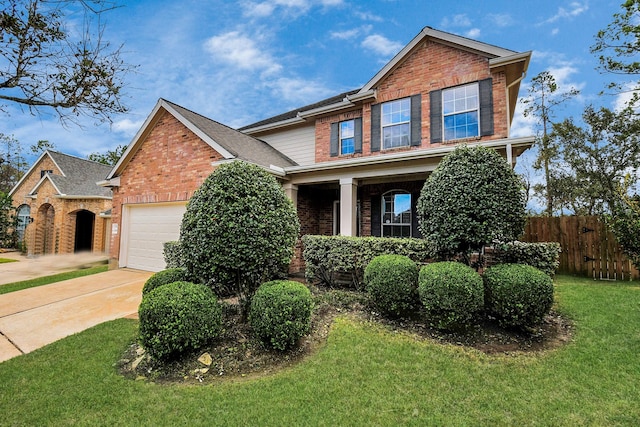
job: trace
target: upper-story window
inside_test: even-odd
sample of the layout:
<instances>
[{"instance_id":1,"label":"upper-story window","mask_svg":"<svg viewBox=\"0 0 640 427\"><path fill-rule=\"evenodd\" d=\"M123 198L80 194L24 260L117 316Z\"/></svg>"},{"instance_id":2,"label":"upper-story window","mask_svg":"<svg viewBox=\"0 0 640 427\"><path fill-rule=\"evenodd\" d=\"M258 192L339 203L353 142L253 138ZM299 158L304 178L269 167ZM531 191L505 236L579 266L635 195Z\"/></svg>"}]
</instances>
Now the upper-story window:
<instances>
[{"instance_id":1,"label":"upper-story window","mask_svg":"<svg viewBox=\"0 0 640 427\"><path fill-rule=\"evenodd\" d=\"M437 143L468 138L474 138L493 135L494 131L493 85L491 77L477 82L454 87L431 91L429 95L430 101L430 137L431 143Z\"/></svg>"},{"instance_id":2,"label":"upper-story window","mask_svg":"<svg viewBox=\"0 0 640 427\"><path fill-rule=\"evenodd\" d=\"M348 155L356 153L362 153L362 117L357 117L357 118L331 123L330 134L330 156L333 157L341 155Z\"/></svg>"},{"instance_id":3,"label":"upper-story window","mask_svg":"<svg viewBox=\"0 0 640 427\"><path fill-rule=\"evenodd\" d=\"M421 104L422 100L421 94L416 94L409 97L378 104L371 105L371 151L374 152L398 147L417 146L421 146L422 112L422 108Z\"/></svg>"},{"instance_id":4,"label":"upper-story window","mask_svg":"<svg viewBox=\"0 0 640 427\"><path fill-rule=\"evenodd\" d=\"M479 98L478 83L471 84L448 89L442 91L443 113L444 139L449 140L459 139L479 136Z\"/></svg>"},{"instance_id":5,"label":"upper-story window","mask_svg":"<svg viewBox=\"0 0 640 427\"><path fill-rule=\"evenodd\" d=\"M339 135L340 145L340 154L342 155L353 154L355 151L355 138L354 140L355 132L354 133L355 127L354 120L348 120L346 121L340 122L339 127L340 137Z\"/></svg>"},{"instance_id":6,"label":"upper-story window","mask_svg":"<svg viewBox=\"0 0 640 427\"><path fill-rule=\"evenodd\" d=\"M382 129L383 149L387 149L410 145L410 138L411 106L410 97L398 100L384 103L381 108L382 113L381 118Z\"/></svg>"}]
</instances>

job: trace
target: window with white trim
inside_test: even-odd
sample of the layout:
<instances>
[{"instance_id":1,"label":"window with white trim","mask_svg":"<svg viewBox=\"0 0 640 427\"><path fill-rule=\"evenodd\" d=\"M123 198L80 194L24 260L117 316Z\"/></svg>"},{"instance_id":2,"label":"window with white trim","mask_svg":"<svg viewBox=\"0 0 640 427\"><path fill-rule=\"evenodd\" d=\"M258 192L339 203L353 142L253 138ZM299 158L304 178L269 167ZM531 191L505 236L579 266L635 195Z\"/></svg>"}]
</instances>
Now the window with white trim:
<instances>
[{"instance_id":1,"label":"window with white trim","mask_svg":"<svg viewBox=\"0 0 640 427\"><path fill-rule=\"evenodd\" d=\"M412 205L411 194L405 191L393 190L382 195L382 237L411 237L411 207Z\"/></svg>"},{"instance_id":2,"label":"window with white trim","mask_svg":"<svg viewBox=\"0 0 640 427\"><path fill-rule=\"evenodd\" d=\"M409 146L411 141L411 98L406 98L384 103L381 107L381 117L382 133L383 149L387 149L405 146Z\"/></svg>"},{"instance_id":3,"label":"window with white trim","mask_svg":"<svg viewBox=\"0 0 640 427\"><path fill-rule=\"evenodd\" d=\"M18 208L17 213L17 225L16 230L18 237L18 241L21 242L24 240L24 236L27 225L30 223L30 205L23 204Z\"/></svg>"},{"instance_id":4,"label":"window with white trim","mask_svg":"<svg viewBox=\"0 0 640 427\"><path fill-rule=\"evenodd\" d=\"M443 118L444 140L452 140L480 136L479 115L479 91L477 83L466 85L448 89L442 90L442 104Z\"/></svg>"},{"instance_id":5,"label":"window with white trim","mask_svg":"<svg viewBox=\"0 0 640 427\"><path fill-rule=\"evenodd\" d=\"M340 153L342 155L353 154L355 151L355 120L348 120L339 123L339 129Z\"/></svg>"}]
</instances>

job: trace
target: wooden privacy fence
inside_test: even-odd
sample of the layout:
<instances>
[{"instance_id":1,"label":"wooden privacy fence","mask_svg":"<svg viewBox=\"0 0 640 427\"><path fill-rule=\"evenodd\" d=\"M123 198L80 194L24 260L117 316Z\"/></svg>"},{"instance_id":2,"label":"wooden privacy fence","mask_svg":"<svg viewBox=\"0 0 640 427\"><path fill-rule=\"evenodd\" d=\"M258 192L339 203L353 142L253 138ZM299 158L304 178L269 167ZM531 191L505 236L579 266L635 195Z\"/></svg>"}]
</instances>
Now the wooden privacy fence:
<instances>
[{"instance_id":1,"label":"wooden privacy fence","mask_svg":"<svg viewBox=\"0 0 640 427\"><path fill-rule=\"evenodd\" d=\"M640 273L623 253L613 234L608 230L604 222L600 217L592 216L563 216L561 217L530 217L527 222L524 235L521 240L527 242L541 242L552 241L559 242L561 246L559 273L571 274L593 278L597 280L631 280L640 278Z\"/></svg>"}]
</instances>

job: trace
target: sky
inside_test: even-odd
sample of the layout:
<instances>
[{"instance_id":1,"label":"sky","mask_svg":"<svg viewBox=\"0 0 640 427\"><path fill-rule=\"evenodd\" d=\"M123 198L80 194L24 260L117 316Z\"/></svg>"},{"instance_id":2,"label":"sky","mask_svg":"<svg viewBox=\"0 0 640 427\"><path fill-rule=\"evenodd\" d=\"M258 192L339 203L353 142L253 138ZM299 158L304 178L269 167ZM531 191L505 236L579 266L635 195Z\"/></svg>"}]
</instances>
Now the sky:
<instances>
[{"instance_id":1,"label":"sky","mask_svg":"<svg viewBox=\"0 0 640 427\"><path fill-rule=\"evenodd\" d=\"M559 117L579 117L587 104L615 108L621 101L620 97L599 94L613 77L597 72L597 59L590 51L596 33L611 23L613 14L620 11L621 0L454 1L446 0L258 0L254 1L152 0L131 1L119 0L119 7L102 16L105 25L103 38L115 46L122 46L123 60L138 67L126 77L123 101L130 109L128 113L112 117L114 123L99 125L85 120L81 126L62 126L54 115L45 113L37 117L14 105L5 106L6 114L0 114L0 133L15 136L25 148L41 140L49 140L59 151L82 157L94 152L103 152L131 142L160 97L232 127L240 127L362 86L426 26L520 52L533 51L528 73L520 88L520 96L526 96L530 79L545 70L552 73L561 89L577 88L581 93L558 112ZM519 105L512 126L512 136L534 135L536 131L534 123L522 115L523 106ZM516 171L531 170L533 153L526 153ZM68 18L69 29L80 23L81 15L73 15Z\"/></svg>"}]
</instances>

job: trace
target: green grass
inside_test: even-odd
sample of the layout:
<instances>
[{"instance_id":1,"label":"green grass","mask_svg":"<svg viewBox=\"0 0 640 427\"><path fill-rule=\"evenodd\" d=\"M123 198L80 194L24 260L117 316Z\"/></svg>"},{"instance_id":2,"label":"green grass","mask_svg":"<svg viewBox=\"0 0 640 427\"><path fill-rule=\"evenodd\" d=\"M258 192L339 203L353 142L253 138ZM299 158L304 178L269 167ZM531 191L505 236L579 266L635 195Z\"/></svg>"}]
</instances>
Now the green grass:
<instances>
[{"instance_id":1,"label":"green grass","mask_svg":"<svg viewBox=\"0 0 640 427\"><path fill-rule=\"evenodd\" d=\"M17 260L5 258L0 258L0 264L5 263L17 262Z\"/></svg>"},{"instance_id":2,"label":"green grass","mask_svg":"<svg viewBox=\"0 0 640 427\"><path fill-rule=\"evenodd\" d=\"M108 265L102 265L100 266L92 267L84 269L71 271L24 281L5 284L0 285L0 294L4 294L12 292L62 281L94 274L104 272L108 270Z\"/></svg>"},{"instance_id":3,"label":"green grass","mask_svg":"<svg viewBox=\"0 0 640 427\"><path fill-rule=\"evenodd\" d=\"M567 426L640 425L640 287L638 283L606 283L560 276L556 281L558 308L576 322L576 334L573 342L559 349L542 354L492 356L455 346L420 341L411 336L345 317L338 319L333 326L325 347L312 357L288 370L259 379L203 386L171 386L128 380L118 375L114 364L136 335L137 321L122 320L106 323L43 348L0 364L0 425L267 425L386 426L409 425L482 425L491 426L534 425Z\"/></svg>"}]
</instances>

